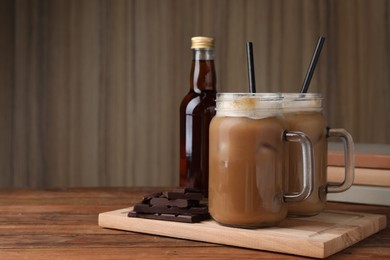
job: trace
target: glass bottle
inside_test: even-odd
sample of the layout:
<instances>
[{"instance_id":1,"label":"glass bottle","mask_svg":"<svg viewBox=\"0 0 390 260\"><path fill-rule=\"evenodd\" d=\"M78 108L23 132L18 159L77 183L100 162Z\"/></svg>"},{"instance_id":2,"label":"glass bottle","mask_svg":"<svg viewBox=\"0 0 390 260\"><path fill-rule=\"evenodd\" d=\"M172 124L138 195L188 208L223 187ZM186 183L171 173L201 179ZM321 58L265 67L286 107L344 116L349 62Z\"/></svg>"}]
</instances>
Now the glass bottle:
<instances>
[{"instance_id":1,"label":"glass bottle","mask_svg":"<svg viewBox=\"0 0 390 260\"><path fill-rule=\"evenodd\" d=\"M199 189L206 198L208 196L209 148L209 124L215 113L216 83L216 75L214 63L214 39L210 37L206 37L198 36L191 39L192 44L191 47L193 54L192 64L190 76L190 90L183 99L180 106L180 186Z\"/></svg>"}]
</instances>

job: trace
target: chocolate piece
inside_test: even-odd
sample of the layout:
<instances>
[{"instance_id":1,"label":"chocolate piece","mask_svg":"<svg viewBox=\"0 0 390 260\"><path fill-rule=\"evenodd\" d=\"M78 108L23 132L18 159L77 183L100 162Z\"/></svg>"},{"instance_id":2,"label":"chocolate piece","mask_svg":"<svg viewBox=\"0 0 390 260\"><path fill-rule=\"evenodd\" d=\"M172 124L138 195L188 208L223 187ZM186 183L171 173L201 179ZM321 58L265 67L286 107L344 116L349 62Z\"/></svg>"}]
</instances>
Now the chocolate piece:
<instances>
[{"instance_id":1,"label":"chocolate piece","mask_svg":"<svg viewBox=\"0 0 390 260\"><path fill-rule=\"evenodd\" d=\"M169 191L163 192L163 194L166 198L171 199L178 199L197 200L201 200L203 199L203 195L202 194L199 190L191 188L178 188L173 191Z\"/></svg>"},{"instance_id":2,"label":"chocolate piece","mask_svg":"<svg viewBox=\"0 0 390 260\"><path fill-rule=\"evenodd\" d=\"M128 217L135 217L149 219L162 220L179 222L190 223L196 223L210 218L209 214L194 214L190 215L162 214L157 214L159 213L151 214L140 213L133 211L128 212Z\"/></svg>"},{"instance_id":3,"label":"chocolate piece","mask_svg":"<svg viewBox=\"0 0 390 260\"><path fill-rule=\"evenodd\" d=\"M208 209L207 205L205 205L199 204L198 206L194 206L186 208L173 207L169 206L156 206L140 203L139 203L135 205L133 210L137 212L138 213L154 213L175 214L204 214L208 213Z\"/></svg>"},{"instance_id":4,"label":"chocolate piece","mask_svg":"<svg viewBox=\"0 0 390 260\"><path fill-rule=\"evenodd\" d=\"M145 203L149 203L151 200L151 199L160 197L162 194L162 192L158 192L150 194L149 194L143 197L143 201L141 202Z\"/></svg>"},{"instance_id":5,"label":"chocolate piece","mask_svg":"<svg viewBox=\"0 0 390 260\"><path fill-rule=\"evenodd\" d=\"M200 203L203 198L202 194L199 190L190 188L180 188L172 191L160 192L154 193L144 196L142 201L134 206L133 211L128 213L128 217L137 217L150 219L165 220L190 223L197 222L210 218L208 211L208 206Z\"/></svg>"},{"instance_id":6,"label":"chocolate piece","mask_svg":"<svg viewBox=\"0 0 390 260\"><path fill-rule=\"evenodd\" d=\"M174 199L170 200L167 198L161 197L159 198L153 198L150 200L150 204L154 206L170 206L175 207L184 208L192 206L196 206L199 205L199 201L195 200L178 199Z\"/></svg>"}]
</instances>

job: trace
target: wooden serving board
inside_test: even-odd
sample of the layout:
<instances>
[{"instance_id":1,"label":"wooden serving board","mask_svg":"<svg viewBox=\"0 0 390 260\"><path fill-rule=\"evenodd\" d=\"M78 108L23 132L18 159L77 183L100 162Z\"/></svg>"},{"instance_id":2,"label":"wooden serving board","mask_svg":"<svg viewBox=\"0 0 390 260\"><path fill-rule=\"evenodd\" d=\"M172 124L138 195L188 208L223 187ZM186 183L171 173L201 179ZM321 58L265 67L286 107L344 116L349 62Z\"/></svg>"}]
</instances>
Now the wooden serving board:
<instances>
[{"instance_id":1,"label":"wooden serving board","mask_svg":"<svg viewBox=\"0 0 390 260\"><path fill-rule=\"evenodd\" d=\"M262 250L320 258L324 258L331 255L356 243L386 227L386 216L373 214L338 211L326 211L316 216L301 218L289 218L283 221L278 227L255 229L249 229L233 228L220 225L212 220L192 224L127 217L127 213L133 208L126 208L108 212L100 213L98 221L101 227L179 238L227 245Z\"/></svg>"}]
</instances>

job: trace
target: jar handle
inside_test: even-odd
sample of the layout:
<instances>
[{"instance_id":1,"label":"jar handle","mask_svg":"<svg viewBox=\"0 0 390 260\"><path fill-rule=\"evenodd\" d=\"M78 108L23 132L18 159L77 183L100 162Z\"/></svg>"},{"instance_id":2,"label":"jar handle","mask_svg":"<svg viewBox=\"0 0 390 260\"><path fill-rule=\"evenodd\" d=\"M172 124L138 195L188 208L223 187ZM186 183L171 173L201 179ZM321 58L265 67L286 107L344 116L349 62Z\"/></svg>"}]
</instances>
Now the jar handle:
<instances>
[{"instance_id":1,"label":"jar handle","mask_svg":"<svg viewBox=\"0 0 390 260\"><path fill-rule=\"evenodd\" d=\"M302 201L309 197L313 190L314 182L314 171L313 146L311 141L308 136L301 132L292 131L284 132L284 137L286 141L291 142L300 142L302 150L303 170L303 182L300 193L288 194L284 194L284 201L289 202L293 202Z\"/></svg>"},{"instance_id":2,"label":"jar handle","mask_svg":"<svg viewBox=\"0 0 390 260\"><path fill-rule=\"evenodd\" d=\"M344 145L344 156L345 170L345 174L344 181L340 184L327 184L327 192L332 193L336 193L345 191L351 187L353 183L354 179L354 168L355 164L354 153L354 144L352 136L344 129L329 129L328 133L328 137L334 137L339 138L343 141Z\"/></svg>"}]
</instances>

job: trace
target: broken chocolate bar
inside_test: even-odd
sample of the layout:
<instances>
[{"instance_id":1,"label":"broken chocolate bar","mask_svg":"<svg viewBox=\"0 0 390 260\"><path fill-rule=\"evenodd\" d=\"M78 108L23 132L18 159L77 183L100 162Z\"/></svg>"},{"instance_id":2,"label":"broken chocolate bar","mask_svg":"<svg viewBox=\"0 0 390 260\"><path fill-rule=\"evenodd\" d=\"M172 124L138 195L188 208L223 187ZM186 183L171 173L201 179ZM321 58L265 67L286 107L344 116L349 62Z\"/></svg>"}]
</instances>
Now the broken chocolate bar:
<instances>
[{"instance_id":1,"label":"broken chocolate bar","mask_svg":"<svg viewBox=\"0 0 390 260\"><path fill-rule=\"evenodd\" d=\"M150 202L153 198L157 198L161 196L162 194L162 192L157 192L155 193L149 194L143 197L143 201L141 202L146 203L150 203Z\"/></svg>"},{"instance_id":2,"label":"broken chocolate bar","mask_svg":"<svg viewBox=\"0 0 390 260\"><path fill-rule=\"evenodd\" d=\"M159 197L155 197L150 200L150 204L154 206L169 206L183 208L199 205L199 201L195 200L177 199L173 199L171 200L167 198Z\"/></svg>"},{"instance_id":3,"label":"broken chocolate bar","mask_svg":"<svg viewBox=\"0 0 390 260\"><path fill-rule=\"evenodd\" d=\"M162 220L179 222L190 223L197 223L210 217L209 214L193 214L189 215L171 214L159 214L157 213L153 214L143 213L139 213L134 211L130 211L128 214L129 217L135 217L149 219Z\"/></svg>"},{"instance_id":4,"label":"broken chocolate bar","mask_svg":"<svg viewBox=\"0 0 390 260\"><path fill-rule=\"evenodd\" d=\"M191 188L178 188L173 191L169 191L163 192L163 194L166 198L171 199L180 199L197 200L201 200L203 199L203 195L202 194L199 190Z\"/></svg>"},{"instance_id":5,"label":"broken chocolate bar","mask_svg":"<svg viewBox=\"0 0 390 260\"><path fill-rule=\"evenodd\" d=\"M144 196L142 202L136 204L131 212L127 213L129 217L135 217L182 222L192 223L201 221L209 218L210 216L208 212L208 206L200 203L203 198L202 193L198 190L190 188L180 188L172 191L160 192L154 193Z\"/></svg>"},{"instance_id":6,"label":"broken chocolate bar","mask_svg":"<svg viewBox=\"0 0 390 260\"><path fill-rule=\"evenodd\" d=\"M208 213L208 209L207 205L203 205L201 204L197 206L187 207L189 208L184 208L165 206L156 206L140 203L139 203L135 205L133 210L140 213L157 213L178 214L206 214Z\"/></svg>"}]
</instances>

